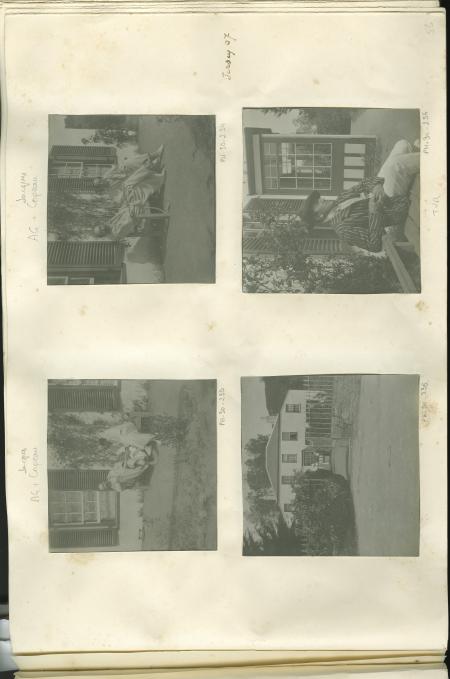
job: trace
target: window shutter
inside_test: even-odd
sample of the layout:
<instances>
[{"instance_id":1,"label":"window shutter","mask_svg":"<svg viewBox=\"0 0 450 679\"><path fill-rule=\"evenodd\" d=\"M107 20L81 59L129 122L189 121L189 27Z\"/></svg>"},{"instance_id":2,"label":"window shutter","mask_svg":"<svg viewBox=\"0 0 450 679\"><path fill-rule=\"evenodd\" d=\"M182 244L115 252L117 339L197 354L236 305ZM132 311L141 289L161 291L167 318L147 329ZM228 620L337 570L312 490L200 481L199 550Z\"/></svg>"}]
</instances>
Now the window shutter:
<instances>
[{"instance_id":1,"label":"window shutter","mask_svg":"<svg viewBox=\"0 0 450 679\"><path fill-rule=\"evenodd\" d=\"M61 410L64 411L79 411L96 412L115 411L121 408L120 393L118 386L100 385L90 385L62 386L50 385L48 389L48 407L49 411Z\"/></svg>"},{"instance_id":2,"label":"window shutter","mask_svg":"<svg viewBox=\"0 0 450 679\"><path fill-rule=\"evenodd\" d=\"M48 469L48 486L49 490L97 490L99 484L105 482L108 474L108 469L88 469L84 470L68 469Z\"/></svg>"},{"instance_id":3,"label":"window shutter","mask_svg":"<svg viewBox=\"0 0 450 679\"><path fill-rule=\"evenodd\" d=\"M62 145L53 146L49 155L50 159L70 161L71 160L81 160L85 159L94 160L99 163L106 162L115 164L117 161L117 152L115 146L104 146L82 145L80 146Z\"/></svg>"},{"instance_id":4,"label":"window shutter","mask_svg":"<svg viewBox=\"0 0 450 679\"><path fill-rule=\"evenodd\" d=\"M114 528L98 528L94 529L51 530L49 537L50 549L72 550L75 548L90 548L91 552L95 548L101 548L118 545L118 530Z\"/></svg>"},{"instance_id":5,"label":"window shutter","mask_svg":"<svg viewBox=\"0 0 450 679\"><path fill-rule=\"evenodd\" d=\"M49 241L47 251L47 261L48 267L65 267L69 269L71 267L119 267L122 263L125 249L122 244L112 241L92 241L82 242L78 241L74 242L66 241Z\"/></svg>"}]
</instances>

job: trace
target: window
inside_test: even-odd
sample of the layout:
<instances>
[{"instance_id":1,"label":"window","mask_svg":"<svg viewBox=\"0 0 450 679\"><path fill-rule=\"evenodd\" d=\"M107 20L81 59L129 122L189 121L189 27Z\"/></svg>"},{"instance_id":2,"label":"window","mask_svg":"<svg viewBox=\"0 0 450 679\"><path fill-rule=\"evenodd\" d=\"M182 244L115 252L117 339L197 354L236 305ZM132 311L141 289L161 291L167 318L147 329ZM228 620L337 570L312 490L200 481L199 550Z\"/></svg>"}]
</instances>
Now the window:
<instances>
[{"instance_id":1,"label":"window","mask_svg":"<svg viewBox=\"0 0 450 679\"><path fill-rule=\"evenodd\" d=\"M69 277L68 278L68 284L71 285L93 285L95 281L93 277L71 276Z\"/></svg>"},{"instance_id":2,"label":"window","mask_svg":"<svg viewBox=\"0 0 450 679\"><path fill-rule=\"evenodd\" d=\"M294 510L294 505L290 503L284 503L284 511L287 512L293 512Z\"/></svg>"},{"instance_id":3,"label":"window","mask_svg":"<svg viewBox=\"0 0 450 679\"><path fill-rule=\"evenodd\" d=\"M288 476L282 476L281 479L281 483L284 485L292 485L294 481L294 476L290 475Z\"/></svg>"},{"instance_id":4,"label":"window","mask_svg":"<svg viewBox=\"0 0 450 679\"><path fill-rule=\"evenodd\" d=\"M299 413L301 412L301 408L300 404L296 403L292 404L286 404L286 409L285 409L287 413Z\"/></svg>"},{"instance_id":5,"label":"window","mask_svg":"<svg viewBox=\"0 0 450 679\"><path fill-rule=\"evenodd\" d=\"M99 178L105 175L113 166L112 165L100 164L102 165L85 164L83 170L83 176L93 178Z\"/></svg>"},{"instance_id":6,"label":"window","mask_svg":"<svg viewBox=\"0 0 450 679\"><path fill-rule=\"evenodd\" d=\"M48 278L48 285L92 285L95 283L95 279L93 277L79 276L53 276L49 275Z\"/></svg>"},{"instance_id":7,"label":"window","mask_svg":"<svg viewBox=\"0 0 450 679\"><path fill-rule=\"evenodd\" d=\"M302 465L305 466L309 466L313 465L316 461L317 456L315 452L310 450L303 450L302 453Z\"/></svg>"},{"instance_id":8,"label":"window","mask_svg":"<svg viewBox=\"0 0 450 679\"><path fill-rule=\"evenodd\" d=\"M298 432L282 432L282 440L287 441L297 441L298 439Z\"/></svg>"},{"instance_id":9,"label":"window","mask_svg":"<svg viewBox=\"0 0 450 679\"><path fill-rule=\"evenodd\" d=\"M83 172L83 163L81 162L51 161L51 165L49 171L49 176L66 177L73 177L78 178L82 176Z\"/></svg>"},{"instance_id":10,"label":"window","mask_svg":"<svg viewBox=\"0 0 450 679\"><path fill-rule=\"evenodd\" d=\"M266 189L319 189L331 191L332 186L332 143L326 143L272 142L263 144L263 160L264 184Z\"/></svg>"},{"instance_id":11,"label":"window","mask_svg":"<svg viewBox=\"0 0 450 679\"><path fill-rule=\"evenodd\" d=\"M297 463L297 454L282 454L282 462L285 463Z\"/></svg>"},{"instance_id":12,"label":"window","mask_svg":"<svg viewBox=\"0 0 450 679\"><path fill-rule=\"evenodd\" d=\"M51 285L67 285L69 280L67 276L48 276L48 284Z\"/></svg>"},{"instance_id":13,"label":"window","mask_svg":"<svg viewBox=\"0 0 450 679\"><path fill-rule=\"evenodd\" d=\"M65 491L51 491L49 499L49 511L52 525L95 524L100 523L100 514L99 491L81 491L67 490Z\"/></svg>"}]
</instances>

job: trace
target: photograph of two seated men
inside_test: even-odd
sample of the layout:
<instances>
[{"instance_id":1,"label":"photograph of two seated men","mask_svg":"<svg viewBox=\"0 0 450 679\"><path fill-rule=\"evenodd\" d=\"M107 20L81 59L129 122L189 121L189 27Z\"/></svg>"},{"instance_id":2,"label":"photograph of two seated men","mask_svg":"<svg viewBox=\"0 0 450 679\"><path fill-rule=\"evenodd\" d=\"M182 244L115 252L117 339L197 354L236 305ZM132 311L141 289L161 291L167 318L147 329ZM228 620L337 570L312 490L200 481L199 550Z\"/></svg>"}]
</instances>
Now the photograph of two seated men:
<instances>
[{"instance_id":1,"label":"photograph of two seated men","mask_svg":"<svg viewBox=\"0 0 450 679\"><path fill-rule=\"evenodd\" d=\"M420 293L420 112L416 109L293 108L251 108L243 110L243 184L242 291L249 293ZM47 235L48 242L47 269L49 285L215 283L216 239L216 173L216 117L212 115L160 115L50 115L49 120ZM241 191L241 180L236 178L236 191Z\"/></svg>"}]
</instances>

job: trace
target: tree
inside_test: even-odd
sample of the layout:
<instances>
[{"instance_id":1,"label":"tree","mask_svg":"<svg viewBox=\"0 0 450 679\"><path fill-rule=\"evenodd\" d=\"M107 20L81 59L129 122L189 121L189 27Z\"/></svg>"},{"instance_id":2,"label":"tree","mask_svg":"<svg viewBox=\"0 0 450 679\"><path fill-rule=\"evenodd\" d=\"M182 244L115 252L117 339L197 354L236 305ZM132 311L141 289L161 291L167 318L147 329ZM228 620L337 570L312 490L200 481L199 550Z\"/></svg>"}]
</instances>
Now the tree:
<instances>
[{"instance_id":1,"label":"tree","mask_svg":"<svg viewBox=\"0 0 450 679\"><path fill-rule=\"evenodd\" d=\"M352 109L342 108L305 108L299 109L299 115L293 121L297 133L310 134L328 134L332 135L343 134L350 134L351 130L351 117Z\"/></svg>"},{"instance_id":2,"label":"tree","mask_svg":"<svg viewBox=\"0 0 450 679\"><path fill-rule=\"evenodd\" d=\"M268 440L268 436L258 434L258 436L249 440L245 446L246 456L245 462L246 472L246 478L249 488L257 493L266 492L270 485L265 466L265 458L266 448Z\"/></svg>"},{"instance_id":3,"label":"tree","mask_svg":"<svg viewBox=\"0 0 450 679\"><path fill-rule=\"evenodd\" d=\"M259 110L261 110L263 114L273 114L277 116L278 117L289 114L292 111L298 110L297 108L293 107L266 107Z\"/></svg>"},{"instance_id":4,"label":"tree","mask_svg":"<svg viewBox=\"0 0 450 679\"><path fill-rule=\"evenodd\" d=\"M96 129L91 137L82 138L82 143L86 145L91 144L98 144L113 145L120 148L126 145L137 144L136 137L136 132L128 129Z\"/></svg>"},{"instance_id":5,"label":"tree","mask_svg":"<svg viewBox=\"0 0 450 679\"><path fill-rule=\"evenodd\" d=\"M48 231L54 234L58 240L88 240L94 238L94 228L101 228L108 224L114 212L114 208L105 197L99 194L87 194L53 191L48 191L47 214Z\"/></svg>"},{"instance_id":6,"label":"tree","mask_svg":"<svg viewBox=\"0 0 450 679\"><path fill-rule=\"evenodd\" d=\"M116 461L120 444L114 444L101 438L101 432L105 430L105 421L100 419L88 424L75 413L53 412L48 415L48 444L59 464L65 467L79 469L96 467L109 467Z\"/></svg>"},{"instance_id":7,"label":"tree","mask_svg":"<svg viewBox=\"0 0 450 679\"><path fill-rule=\"evenodd\" d=\"M189 423L188 418L177 417L165 414L145 415L145 431L147 431L161 441L164 445L169 446L176 447L182 443L188 433Z\"/></svg>"},{"instance_id":8,"label":"tree","mask_svg":"<svg viewBox=\"0 0 450 679\"><path fill-rule=\"evenodd\" d=\"M306 541L308 554L314 555L339 554L347 550L355 549L355 532L353 502L349 483L343 476L324 470L295 473L292 487L295 497L292 503L294 520L292 526L294 533Z\"/></svg>"},{"instance_id":9,"label":"tree","mask_svg":"<svg viewBox=\"0 0 450 679\"><path fill-rule=\"evenodd\" d=\"M257 529L256 535L249 532L244 532L243 547L243 555L248 556L279 556L304 555L302 544L292 527L288 526L279 511L276 521L261 524Z\"/></svg>"},{"instance_id":10,"label":"tree","mask_svg":"<svg viewBox=\"0 0 450 679\"><path fill-rule=\"evenodd\" d=\"M249 256L243 259L243 288L246 292L271 293L301 292L306 293L342 293L346 294L371 293L383 293L402 292L399 283L389 259L384 255L375 255L356 252L349 254L323 255L305 255L297 246L294 238L289 250L281 248L270 257Z\"/></svg>"},{"instance_id":11,"label":"tree","mask_svg":"<svg viewBox=\"0 0 450 679\"><path fill-rule=\"evenodd\" d=\"M102 130L125 129L129 129L136 130L139 122L139 116L135 115L101 115L69 115L65 116L65 127L71 129L95 129Z\"/></svg>"}]
</instances>

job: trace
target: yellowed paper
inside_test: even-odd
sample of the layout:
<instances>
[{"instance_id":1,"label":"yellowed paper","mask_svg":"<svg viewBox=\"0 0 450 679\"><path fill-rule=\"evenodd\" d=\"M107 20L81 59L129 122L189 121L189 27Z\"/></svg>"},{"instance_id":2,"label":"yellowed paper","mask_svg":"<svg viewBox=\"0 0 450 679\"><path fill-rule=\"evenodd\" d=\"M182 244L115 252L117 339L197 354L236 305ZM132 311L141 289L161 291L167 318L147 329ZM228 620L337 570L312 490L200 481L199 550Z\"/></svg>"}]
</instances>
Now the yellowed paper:
<instances>
[{"instance_id":1,"label":"yellowed paper","mask_svg":"<svg viewBox=\"0 0 450 679\"><path fill-rule=\"evenodd\" d=\"M11 630L15 654L140 651L271 651L289 656L291 651L417 651L442 651L446 641L445 570L445 362L444 345L445 196L444 13L436 8L413 12L302 10L298 12L229 10L174 13L140 5L136 14L119 4L113 10L76 6L3 6L2 250L4 277L7 460L11 574ZM254 295L241 293L242 108L298 106L419 108L428 123L422 127L421 190L422 293L411 295ZM241 484L240 377L245 376L341 373L420 374L420 555L416 557L325 558L313 557L243 558L242 553L243 502ZM47 379L98 379L216 379L223 394L223 420L218 426L218 551L49 554L46 471ZM49 114L87 114L215 114L217 128L223 131L222 161L216 163L216 284L81 286L46 286L46 205ZM235 41L231 63L225 37L230 34ZM23 175L30 184L23 202Z\"/></svg>"}]
</instances>

